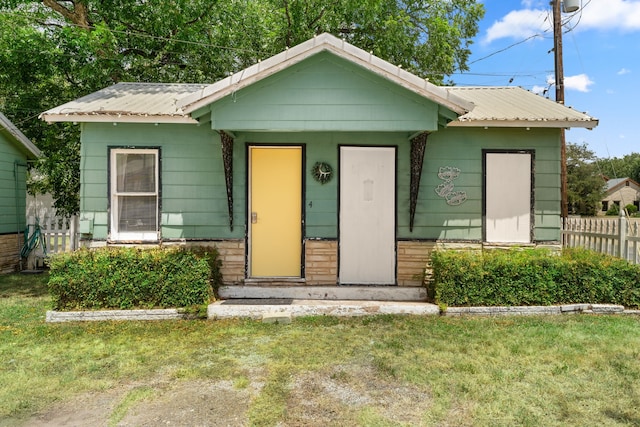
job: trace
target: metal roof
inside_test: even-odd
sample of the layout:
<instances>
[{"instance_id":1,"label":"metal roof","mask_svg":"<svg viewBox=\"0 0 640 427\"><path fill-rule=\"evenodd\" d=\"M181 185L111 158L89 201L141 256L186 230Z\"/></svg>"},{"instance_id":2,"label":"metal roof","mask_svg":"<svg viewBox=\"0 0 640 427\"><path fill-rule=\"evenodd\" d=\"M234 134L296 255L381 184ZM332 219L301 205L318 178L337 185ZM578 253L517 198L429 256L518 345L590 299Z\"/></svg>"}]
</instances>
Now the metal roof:
<instances>
[{"instance_id":1,"label":"metal roof","mask_svg":"<svg viewBox=\"0 0 640 427\"><path fill-rule=\"evenodd\" d=\"M518 87L440 87L429 82L329 34L324 33L212 84L120 83L46 111L39 116L47 122L137 122L164 123L199 123L190 115L197 110L304 60L318 53L326 51L345 59L449 109L459 115L458 119L450 122L448 126L489 127L541 127L562 128L577 127L592 128L598 125L598 120Z\"/></svg>"},{"instance_id":2,"label":"metal roof","mask_svg":"<svg viewBox=\"0 0 640 427\"><path fill-rule=\"evenodd\" d=\"M119 83L49 110L39 116L47 122L67 122L71 121L84 122L103 122L107 121L128 122L176 123L199 123L194 119L187 115L178 104L179 100L195 92L200 91L208 85L202 84L133 83Z\"/></svg>"},{"instance_id":3,"label":"metal roof","mask_svg":"<svg viewBox=\"0 0 640 427\"><path fill-rule=\"evenodd\" d=\"M543 127L558 128L581 127L591 129L598 125L598 120L584 113L580 112L518 87L449 87L448 91L476 105L473 109L452 122L448 126L460 126L517 127Z\"/></svg>"},{"instance_id":4,"label":"metal roof","mask_svg":"<svg viewBox=\"0 0 640 427\"><path fill-rule=\"evenodd\" d=\"M616 191L617 191L617 187L622 187L622 183L628 182L637 188L640 187L640 184L632 179L628 177L624 177L626 178L622 178L610 179L606 181L606 192L608 193L612 193Z\"/></svg>"},{"instance_id":5,"label":"metal roof","mask_svg":"<svg viewBox=\"0 0 640 427\"><path fill-rule=\"evenodd\" d=\"M630 178L617 178L615 179L610 179L606 181L606 190L608 191L612 189L612 188L625 181Z\"/></svg>"},{"instance_id":6,"label":"metal roof","mask_svg":"<svg viewBox=\"0 0 640 427\"><path fill-rule=\"evenodd\" d=\"M5 130L23 147L25 151L33 157L38 157L41 155L41 151L9 120L6 116L0 113L0 128Z\"/></svg>"}]
</instances>

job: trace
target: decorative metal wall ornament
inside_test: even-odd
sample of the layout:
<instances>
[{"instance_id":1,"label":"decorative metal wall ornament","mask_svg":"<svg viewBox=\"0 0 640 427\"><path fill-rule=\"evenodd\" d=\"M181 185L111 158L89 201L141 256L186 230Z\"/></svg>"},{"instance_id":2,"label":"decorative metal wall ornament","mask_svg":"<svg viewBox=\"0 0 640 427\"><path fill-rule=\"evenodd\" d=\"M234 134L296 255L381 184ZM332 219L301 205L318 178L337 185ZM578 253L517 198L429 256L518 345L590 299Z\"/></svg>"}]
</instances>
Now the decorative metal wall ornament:
<instances>
[{"instance_id":1,"label":"decorative metal wall ornament","mask_svg":"<svg viewBox=\"0 0 640 427\"><path fill-rule=\"evenodd\" d=\"M219 131L221 142L222 154L225 177L228 205L228 210L230 230L233 231L233 157L233 146L234 140L232 136L223 131Z\"/></svg>"},{"instance_id":2,"label":"decorative metal wall ornament","mask_svg":"<svg viewBox=\"0 0 640 427\"><path fill-rule=\"evenodd\" d=\"M315 180L321 184L324 184L330 181L333 175L333 169L328 163L322 162L316 162L312 168L312 173Z\"/></svg>"},{"instance_id":3,"label":"decorative metal wall ornament","mask_svg":"<svg viewBox=\"0 0 640 427\"><path fill-rule=\"evenodd\" d=\"M463 203L467 200L467 195L465 191L455 191L455 186L453 181L459 177L461 170L456 167L447 166L445 167L440 167L438 173L438 177L445 182L438 185L435 189L437 195L445 199L447 204L453 206L457 206Z\"/></svg>"},{"instance_id":4,"label":"decorative metal wall ornament","mask_svg":"<svg viewBox=\"0 0 640 427\"><path fill-rule=\"evenodd\" d=\"M451 193L447 194L446 198L447 204L454 206L460 205L461 204L465 202L467 198L467 195L465 191L452 191Z\"/></svg>"},{"instance_id":5,"label":"decorative metal wall ornament","mask_svg":"<svg viewBox=\"0 0 640 427\"><path fill-rule=\"evenodd\" d=\"M460 169L455 167L448 166L446 167L440 167L438 173L438 177L443 180L447 181L451 181L459 177L461 171Z\"/></svg>"},{"instance_id":6,"label":"decorative metal wall ornament","mask_svg":"<svg viewBox=\"0 0 640 427\"><path fill-rule=\"evenodd\" d=\"M422 172L424 157L428 135L429 135L426 131L411 139L410 160L410 166L411 170L410 181L410 232L413 232L413 227L419 191L420 180Z\"/></svg>"}]
</instances>

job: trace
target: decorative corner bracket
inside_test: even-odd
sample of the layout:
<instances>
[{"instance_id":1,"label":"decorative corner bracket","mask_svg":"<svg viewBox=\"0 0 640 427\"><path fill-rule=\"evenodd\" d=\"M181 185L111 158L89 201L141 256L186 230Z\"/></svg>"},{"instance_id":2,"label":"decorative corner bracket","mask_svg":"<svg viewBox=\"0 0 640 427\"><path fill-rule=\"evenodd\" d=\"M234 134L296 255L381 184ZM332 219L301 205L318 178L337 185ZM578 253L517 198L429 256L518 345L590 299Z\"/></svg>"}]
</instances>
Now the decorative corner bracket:
<instances>
[{"instance_id":1,"label":"decorative corner bracket","mask_svg":"<svg viewBox=\"0 0 640 427\"><path fill-rule=\"evenodd\" d=\"M410 166L411 170L410 183L410 232L413 231L414 222L421 178L425 151L427 140L429 133L427 132L423 132L411 139L410 158Z\"/></svg>"},{"instance_id":2,"label":"decorative corner bracket","mask_svg":"<svg viewBox=\"0 0 640 427\"><path fill-rule=\"evenodd\" d=\"M233 231L233 146L234 140L232 136L223 131L219 131L221 141L222 157L223 161L228 205L229 222L230 230Z\"/></svg>"}]
</instances>

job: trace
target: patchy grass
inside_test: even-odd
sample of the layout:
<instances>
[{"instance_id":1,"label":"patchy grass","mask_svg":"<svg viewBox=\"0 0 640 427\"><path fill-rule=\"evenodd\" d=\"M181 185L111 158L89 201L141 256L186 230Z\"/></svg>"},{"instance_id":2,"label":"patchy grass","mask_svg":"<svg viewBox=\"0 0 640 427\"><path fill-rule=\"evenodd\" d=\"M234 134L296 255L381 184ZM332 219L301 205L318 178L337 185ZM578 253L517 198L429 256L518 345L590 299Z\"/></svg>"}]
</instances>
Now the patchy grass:
<instances>
[{"instance_id":1,"label":"patchy grass","mask_svg":"<svg viewBox=\"0 0 640 427\"><path fill-rule=\"evenodd\" d=\"M28 417L35 412L86 393L104 391L123 384L134 385L111 415L110 424L116 424L137 402L154 398L154 389L146 385L160 380L172 383L191 380L228 381L236 391L250 389L259 382L246 414L251 425L305 425L305 412L312 411L332 426L346 420L353 425L585 425L640 425L640 318L628 316L594 316L584 315L548 317L462 318L383 316L342 319L327 317L299 318L290 325L273 325L250 321L174 321L44 324L44 316L51 303L45 289L46 276L8 275L0 279L0 425Z\"/></svg>"},{"instance_id":2,"label":"patchy grass","mask_svg":"<svg viewBox=\"0 0 640 427\"><path fill-rule=\"evenodd\" d=\"M133 406L137 403L144 400L152 398L156 395L156 390L150 387L144 386L132 390L125 396L112 412L108 425L110 426L116 426Z\"/></svg>"}]
</instances>

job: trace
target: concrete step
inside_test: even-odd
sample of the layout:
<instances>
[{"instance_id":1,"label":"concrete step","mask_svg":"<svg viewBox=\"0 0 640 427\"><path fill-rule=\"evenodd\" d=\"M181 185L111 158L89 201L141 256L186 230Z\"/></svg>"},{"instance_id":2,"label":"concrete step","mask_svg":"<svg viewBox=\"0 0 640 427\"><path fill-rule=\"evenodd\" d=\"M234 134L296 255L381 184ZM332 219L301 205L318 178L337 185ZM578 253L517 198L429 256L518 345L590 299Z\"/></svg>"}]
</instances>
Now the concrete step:
<instances>
[{"instance_id":1,"label":"concrete step","mask_svg":"<svg viewBox=\"0 0 640 427\"><path fill-rule=\"evenodd\" d=\"M256 300L238 299L216 301L208 306L208 319L248 318L276 323L289 323L292 318L303 316L361 316L387 314L439 315L440 311L437 305L421 302L373 301L305 300L270 300L260 299Z\"/></svg>"},{"instance_id":2,"label":"concrete step","mask_svg":"<svg viewBox=\"0 0 640 427\"><path fill-rule=\"evenodd\" d=\"M291 299L314 300L345 300L368 301L407 301L424 302L427 298L426 288L420 287L373 286L255 286L221 286L218 292L221 299Z\"/></svg>"}]
</instances>

